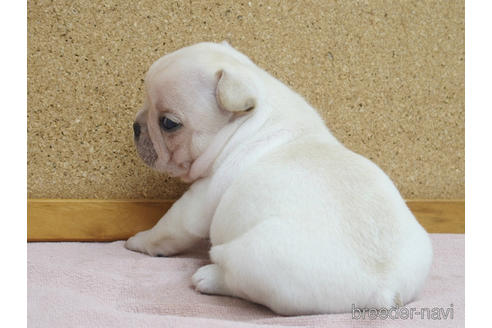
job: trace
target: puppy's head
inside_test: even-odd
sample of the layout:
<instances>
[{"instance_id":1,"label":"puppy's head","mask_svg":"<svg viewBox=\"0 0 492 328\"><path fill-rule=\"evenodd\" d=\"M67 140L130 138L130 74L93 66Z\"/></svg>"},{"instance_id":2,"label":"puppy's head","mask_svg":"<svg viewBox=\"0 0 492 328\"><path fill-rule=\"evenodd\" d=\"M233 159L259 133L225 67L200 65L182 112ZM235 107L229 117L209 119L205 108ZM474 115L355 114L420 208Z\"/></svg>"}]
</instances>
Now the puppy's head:
<instances>
[{"instance_id":1,"label":"puppy's head","mask_svg":"<svg viewBox=\"0 0 492 328\"><path fill-rule=\"evenodd\" d=\"M145 77L146 98L144 106L137 115L133 125L135 142L138 153L147 165L159 171L178 177L187 182L191 182L202 174L227 142L234 130L231 126L237 125L237 120L254 114L261 101L261 82L254 74L255 66L248 58L224 42L220 44L212 43L202 43L181 49L157 60L150 68Z\"/></svg>"}]
</instances>

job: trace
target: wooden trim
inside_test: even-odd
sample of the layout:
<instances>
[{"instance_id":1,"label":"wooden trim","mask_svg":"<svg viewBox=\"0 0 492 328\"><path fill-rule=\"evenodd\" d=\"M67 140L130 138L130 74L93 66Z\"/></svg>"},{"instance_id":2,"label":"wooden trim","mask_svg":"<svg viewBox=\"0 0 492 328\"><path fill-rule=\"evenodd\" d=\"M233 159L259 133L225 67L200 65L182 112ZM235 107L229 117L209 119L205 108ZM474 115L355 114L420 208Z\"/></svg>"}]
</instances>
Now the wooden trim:
<instances>
[{"instance_id":1,"label":"wooden trim","mask_svg":"<svg viewBox=\"0 0 492 328\"><path fill-rule=\"evenodd\" d=\"M137 232L151 228L170 207L174 201L170 200L96 200L76 199L72 200L56 199L30 199L27 203L27 215L28 219L27 230L27 241L110 241L127 239Z\"/></svg>"},{"instance_id":2,"label":"wooden trim","mask_svg":"<svg viewBox=\"0 0 492 328\"><path fill-rule=\"evenodd\" d=\"M407 200L407 205L424 228L430 233L465 233L465 200Z\"/></svg>"},{"instance_id":3,"label":"wooden trim","mask_svg":"<svg viewBox=\"0 0 492 328\"><path fill-rule=\"evenodd\" d=\"M56 199L28 199L27 204L27 241L108 241L123 240L128 238L137 232L151 228L170 207L174 201L170 200L94 200L76 199L72 200ZM411 200L406 202L422 225L431 233L465 233L465 204L463 200Z\"/></svg>"}]
</instances>

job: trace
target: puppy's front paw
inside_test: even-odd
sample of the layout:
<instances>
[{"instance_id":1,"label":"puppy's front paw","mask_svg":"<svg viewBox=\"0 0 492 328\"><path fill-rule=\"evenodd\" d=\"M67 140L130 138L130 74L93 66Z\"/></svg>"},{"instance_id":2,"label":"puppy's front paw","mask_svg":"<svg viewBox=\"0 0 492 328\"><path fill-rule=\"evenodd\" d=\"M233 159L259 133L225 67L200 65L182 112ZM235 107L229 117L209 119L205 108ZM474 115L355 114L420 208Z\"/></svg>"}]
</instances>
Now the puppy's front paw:
<instances>
[{"instance_id":1,"label":"puppy's front paw","mask_svg":"<svg viewBox=\"0 0 492 328\"><path fill-rule=\"evenodd\" d=\"M231 295L230 291L228 289L225 284L222 269L218 265L214 264L210 264L202 267L198 269L192 277L192 282L198 292L208 294Z\"/></svg>"},{"instance_id":2,"label":"puppy's front paw","mask_svg":"<svg viewBox=\"0 0 492 328\"><path fill-rule=\"evenodd\" d=\"M125 244L125 248L134 251L148 254L147 247L146 249L146 245L148 238L148 231L142 231L131 237L127 240Z\"/></svg>"}]
</instances>

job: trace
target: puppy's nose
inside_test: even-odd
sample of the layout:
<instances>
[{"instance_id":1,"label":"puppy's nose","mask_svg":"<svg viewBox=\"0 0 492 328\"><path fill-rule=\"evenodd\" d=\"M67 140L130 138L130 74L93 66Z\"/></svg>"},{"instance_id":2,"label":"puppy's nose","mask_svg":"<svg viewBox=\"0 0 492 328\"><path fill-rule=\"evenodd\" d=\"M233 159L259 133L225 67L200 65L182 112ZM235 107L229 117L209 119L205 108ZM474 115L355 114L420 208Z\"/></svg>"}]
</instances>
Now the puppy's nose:
<instances>
[{"instance_id":1,"label":"puppy's nose","mask_svg":"<svg viewBox=\"0 0 492 328\"><path fill-rule=\"evenodd\" d=\"M136 122L133 124L134 138L137 139L138 139L140 135L140 124Z\"/></svg>"}]
</instances>

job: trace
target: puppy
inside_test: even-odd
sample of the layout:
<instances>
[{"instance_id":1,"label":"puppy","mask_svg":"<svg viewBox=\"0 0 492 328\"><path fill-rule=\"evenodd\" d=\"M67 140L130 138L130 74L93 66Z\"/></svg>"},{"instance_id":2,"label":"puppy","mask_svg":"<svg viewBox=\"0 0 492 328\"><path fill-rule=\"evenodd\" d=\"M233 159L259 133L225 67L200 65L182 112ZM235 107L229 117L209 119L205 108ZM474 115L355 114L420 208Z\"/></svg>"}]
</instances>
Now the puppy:
<instances>
[{"instance_id":1,"label":"puppy","mask_svg":"<svg viewBox=\"0 0 492 328\"><path fill-rule=\"evenodd\" d=\"M169 256L185 251L202 238L210 238L212 246L210 252L211 264L201 267L192 277L193 285L202 293L235 296L267 306L278 314L289 315L348 312L354 307L387 308L406 303L414 299L423 286L431 264L432 250L428 235L411 213L391 180L374 163L344 147L330 132L317 112L299 95L254 64L249 58L224 43L201 43L178 50L159 59L150 68L145 78L146 100L134 123L134 137L138 153L147 165L159 171L178 177L192 185L152 229L138 233L125 243L128 249L156 256Z\"/></svg>"}]
</instances>

